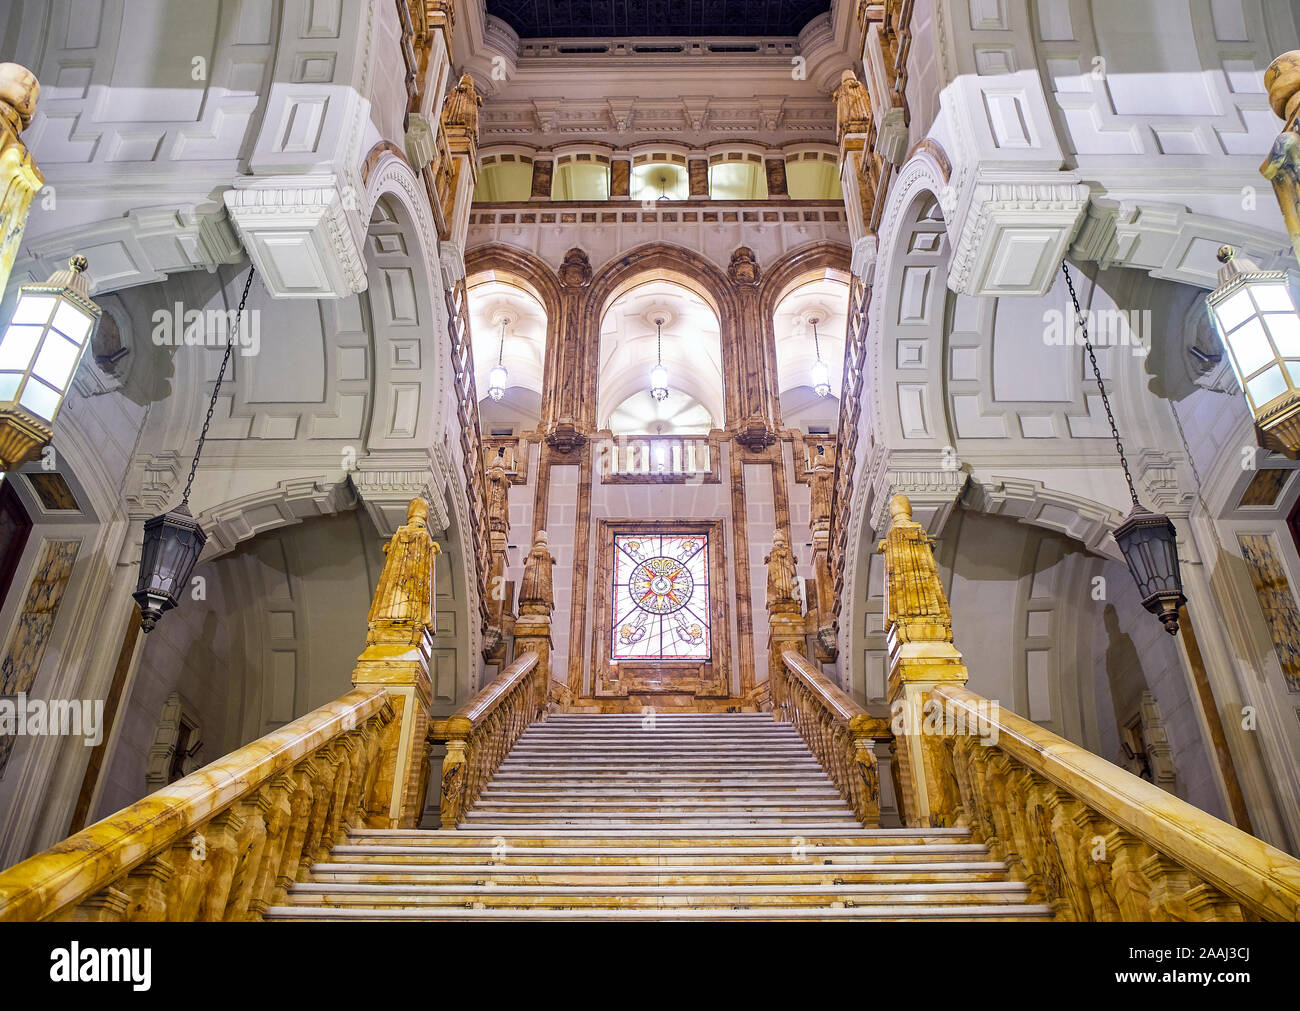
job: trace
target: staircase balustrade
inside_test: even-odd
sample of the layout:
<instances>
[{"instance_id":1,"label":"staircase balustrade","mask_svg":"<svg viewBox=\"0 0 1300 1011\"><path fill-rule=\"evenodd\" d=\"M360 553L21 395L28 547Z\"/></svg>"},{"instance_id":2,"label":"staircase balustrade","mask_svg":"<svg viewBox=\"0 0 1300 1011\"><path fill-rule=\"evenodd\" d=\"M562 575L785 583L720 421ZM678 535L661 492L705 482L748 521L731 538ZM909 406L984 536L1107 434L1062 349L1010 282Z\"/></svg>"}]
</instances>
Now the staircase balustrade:
<instances>
[{"instance_id":1,"label":"staircase balustrade","mask_svg":"<svg viewBox=\"0 0 1300 1011\"><path fill-rule=\"evenodd\" d=\"M528 652L520 656L472 700L447 719L433 723L429 737L430 743L445 743L447 752L442 765L440 813L442 828L455 828L475 802L519 737L547 707L549 673L536 653Z\"/></svg>"},{"instance_id":2,"label":"staircase balustrade","mask_svg":"<svg viewBox=\"0 0 1300 1011\"><path fill-rule=\"evenodd\" d=\"M260 920L267 907L282 903L292 883L306 878L313 863L324 858L350 828L373 824L371 799L381 778L381 735L395 714L386 690L359 687L336 700L231 753L0 874L0 921L209 921Z\"/></svg>"},{"instance_id":3,"label":"staircase balustrade","mask_svg":"<svg viewBox=\"0 0 1300 1011\"><path fill-rule=\"evenodd\" d=\"M966 668L952 641L951 616L924 529L911 519L911 505L903 495L891 501L892 526L881 546L885 558L887 636L890 652L890 695L896 722L902 806L909 826L966 827L1030 889L1032 897L1051 906L1058 921L1220 921L1300 919L1300 861L965 688Z\"/></svg>"},{"instance_id":4,"label":"staircase balustrade","mask_svg":"<svg viewBox=\"0 0 1300 1011\"><path fill-rule=\"evenodd\" d=\"M875 740L889 738L887 721L870 715L864 708L826 678L803 656L790 649L782 654L785 673L777 706L779 718L792 723L862 824L867 827L878 827L880 818L878 765L874 749Z\"/></svg>"}]
</instances>

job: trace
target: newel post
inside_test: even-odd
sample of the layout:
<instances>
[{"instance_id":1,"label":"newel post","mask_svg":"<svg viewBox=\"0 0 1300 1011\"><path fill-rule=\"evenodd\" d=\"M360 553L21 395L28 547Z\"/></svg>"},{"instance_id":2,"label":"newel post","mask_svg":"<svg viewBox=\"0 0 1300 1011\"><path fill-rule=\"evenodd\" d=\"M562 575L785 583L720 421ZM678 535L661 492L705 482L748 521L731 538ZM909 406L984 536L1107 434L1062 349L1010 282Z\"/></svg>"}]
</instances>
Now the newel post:
<instances>
[{"instance_id":1,"label":"newel post","mask_svg":"<svg viewBox=\"0 0 1300 1011\"><path fill-rule=\"evenodd\" d=\"M789 697L783 654L788 650L805 656L804 619L796 592L797 586L796 559L788 544L784 533L779 530L774 534L772 551L763 559L767 569L766 603L769 625L768 653L769 661L768 682L773 709L779 719L791 719L792 715L783 707Z\"/></svg>"},{"instance_id":2,"label":"newel post","mask_svg":"<svg viewBox=\"0 0 1300 1011\"><path fill-rule=\"evenodd\" d=\"M549 694L553 687L558 690L562 687L551 680L551 615L554 609L554 598L552 574L555 559L550 552L547 532L539 530L526 561L519 594L519 614L515 624L515 657L531 652L536 653L539 659L534 674L534 683L538 686L535 701L538 713L547 707Z\"/></svg>"},{"instance_id":3,"label":"newel post","mask_svg":"<svg viewBox=\"0 0 1300 1011\"><path fill-rule=\"evenodd\" d=\"M0 63L0 294L4 291L18 252L33 197L44 185L44 178L19 135L31 122L41 88L34 75L24 67L10 63Z\"/></svg>"},{"instance_id":4,"label":"newel post","mask_svg":"<svg viewBox=\"0 0 1300 1011\"><path fill-rule=\"evenodd\" d=\"M380 743L379 772L373 794L367 802L367 819L373 827L415 828L422 813L428 776L428 746L426 741L432 697L429 669L434 623L434 559L441 551L428 532L428 501L417 497L410 502L406 521L385 546L386 559L369 612L366 648L358 659L352 679L354 685L388 689L398 716L385 727Z\"/></svg>"},{"instance_id":5,"label":"newel post","mask_svg":"<svg viewBox=\"0 0 1300 1011\"><path fill-rule=\"evenodd\" d=\"M928 719L929 692L941 684L966 684L968 674L961 654L954 646L950 611L925 528L911 519L911 503L905 496L897 495L890 500L891 527L879 546L885 561L886 633L889 656L889 694L891 717L896 739L905 820L912 828L939 824L937 810L941 796L943 721Z\"/></svg>"}]
</instances>

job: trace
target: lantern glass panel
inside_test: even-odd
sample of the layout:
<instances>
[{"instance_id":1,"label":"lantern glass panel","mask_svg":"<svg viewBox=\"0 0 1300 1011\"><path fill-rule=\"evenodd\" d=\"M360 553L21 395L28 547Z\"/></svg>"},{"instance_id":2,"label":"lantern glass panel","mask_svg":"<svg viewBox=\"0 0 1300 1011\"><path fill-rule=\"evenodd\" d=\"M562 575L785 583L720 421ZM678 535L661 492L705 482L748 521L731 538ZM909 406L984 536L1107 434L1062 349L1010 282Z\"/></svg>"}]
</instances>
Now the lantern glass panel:
<instances>
[{"instance_id":1,"label":"lantern glass panel","mask_svg":"<svg viewBox=\"0 0 1300 1011\"><path fill-rule=\"evenodd\" d=\"M1218 317L1221 328L1224 332L1231 332L1243 322L1255 314L1254 306L1244 286L1229 297L1218 303L1213 309Z\"/></svg>"},{"instance_id":2,"label":"lantern glass panel","mask_svg":"<svg viewBox=\"0 0 1300 1011\"><path fill-rule=\"evenodd\" d=\"M1248 376L1264 367L1275 356L1259 318L1253 318L1229 335L1228 341L1243 375Z\"/></svg>"},{"instance_id":3,"label":"lantern glass panel","mask_svg":"<svg viewBox=\"0 0 1300 1011\"><path fill-rule=\"evenodd\" d=\"M44 329L38 325L16 325L9 326L0 345L0 371L24 371L29 368Z\"/></svg>"},{"instance_id":4,"label":"lantern glass panel","mask_svg":"<svg viewBox=\"0 0 1300 1011\"><path fill-rule=\"evenodd\" d=\"M1271 337L1280 355L1300 357L1300 319L1294 313L1271 313L1263 317Z\"/></svg>"},{"instance_id":5,"label":"lantern glass panel","mask_svg":"<svg viewBox=\"0 0 1300 1011\"><path fill-rule=\"evenodd\" d=\"M55 332L50 332L33 367L33 373L38 377L60 391L65 391L72 374L76 367L81 354L82 346L64 338Z\"/></svg>"},{"instance_id":6,"label":"lantern glass panel","mask_svg":"<svg viewBox=\"0 0 1300 1011\"><path fill-rule=\"evenodd\" d=\"M651 382L652 388L666 388L668 384L668 374L666 368L661 365L656 365L651 372Z\"/></svg>"},{"instance_id":7,"label":"lantern glass panel","mask_svg":"<svg viewBox=\"0 0 1300 1011\"><path fill-rule=\"evenodd\" d=\"M86 339L94 322L94 318L67 300L62 300L60 305L54 316L53 323L54 328L74 342L80 347Z\"/></svg>"},{"instance_id":8,"label":"lantern glass panel","mask_svg":"<svg viewBox=\"0 0 1300 1011\"><path fill-rule=\"evenodd\" d=\"M0 402L12 401L16 397L22 378L22 374L12 373L0 373Z\"/></svg>"},{"instance_id":9,"label":"lantern glass panel","mask_svg":"<svg viewBox=\"0 0 1300 1011\"><path fill-rule=\"evenodd\" d=\"M29 379L24 389L19 402L21 406L28 409L34 414L48 422L52 422L62 399L61 392L54 390L37 380Z\"/></svg>"},{"instance_id":10,"label":"lantern glass panel","mask_svg":"<svg viewBox=\"0 0 1300 1011\"><path fill-rule=\"evenodd\" d=\"M1286 285L1274 283L1254 284L1249 289L1260 311L1268 313L1276 312L1295 313L1295 307L1289 291Z\"/></svg>"},{"instance_id":11,"label":"lantern glass panel","mask_svg":"<svg viewBox=\"0 0 1300 1011\"><path fill-rule=\"evenodd\" d=\"M1275 364L1255 378L1248 381L1246 385L1252 401L1257 408L1266 404L1270 401L1286 392L1287 385L1280 366Z\"/></svg>"},{"instance_id":12,"label":"lantern glass panel","mask_svg":"<svg viewBox=\"0 0 1300 1011\"><path fill-rule=\"evenodd\" d=\"M18 299L11 322L17 324L36 324L43 325L48 322L58 299L53 296L23 295Z\"/></svg>"}]
</instances>

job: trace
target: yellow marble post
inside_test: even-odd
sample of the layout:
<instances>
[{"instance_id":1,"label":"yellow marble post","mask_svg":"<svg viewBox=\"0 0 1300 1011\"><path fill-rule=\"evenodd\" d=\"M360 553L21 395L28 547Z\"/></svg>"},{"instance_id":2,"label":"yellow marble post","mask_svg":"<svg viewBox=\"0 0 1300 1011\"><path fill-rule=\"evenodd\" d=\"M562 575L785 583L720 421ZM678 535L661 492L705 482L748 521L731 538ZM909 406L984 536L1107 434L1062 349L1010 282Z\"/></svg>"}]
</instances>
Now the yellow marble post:
<instances>
[{"instance_id":1,"label":"yellow marble post","mask_svg":"<svg viewBox=\"0 0 1300 1011\"><path fill-rule=\"evenodd\" d=\"M886 632L890 666L888 686L903 796L900 800L908 826L929 826L941 819L942 733L926 733L927 707L930 692L938 685L965 685L968 673L961 654L953 644L951 615L925 528L911 519L911 504L905 496L897 495L890 500L891 528L878 546L885 559Z\"/></svg>"},{"instance_id":2,"label":"yellow marble post","mask_svg":"<svg viewBox=\"0 0 1300 1011\"><path fill-rule=\"evenodd\" d=\"M514 653L516 658L530 652L536 653L539 659L535 676L539 684L538 705L545 706L553 691L567 703L567 687L551 680L551 616L554 609L553 570L555 559L549 550L549 540L545 530L537 532L534 543L526 560L519 595L519 615L515 622Z\"/></svg>"},{"instance_id":3,"label":"yellow marble post","mask_svg":"<svg viewBox=\"0 0 1300 1011\"><path fill-rule=\"evenodd\" d=\"M769 659L768 688L772 705L779 718L788 714L783 713L782 702L789 696L785 686L785 665L783 654L788 650L805 656L804 620L796 594L796 560L782 531L775 532L772 551L763 559L767 569L766 607L769 624L768 655Z\"/></svg>"},{"instance_id":4,"label":"yellow marble post","mask_svg":"<svg viewBox=\"0 0 1300 1011\"><path fill-rule=\"evenodd\" d=\"M40 85L28 69L12 63L1 63L0 68L0 295L4 291L17 256L33 197L44 185L44 178L18 134L30 123L38 98Z\"/></svg>"},{"instance_id":5,"label":"yellow marble post","mask_svg":"<svg viewBox=\"0 0 1300 1011\"><path fill-rule=\"evenodd\" d=\"M409 504L407 522L397 530L385 548L386 558L369 614L367 644L356 665L352 679L355 686L382 687L389 692L398 718L385 727L381 741L378 779L367 813L374 827L416 827L423 809L428 775L427 734L432 696L429 666L434 628L434 559L441 551L428 532L428 501L417 497Z\"/></svg>"},{"instance_id":6,"label":"yellow marble post","mask_svg":"<svg viewBox=\"0 0 1300 1011\"><path fill-rule=\"evenodd\" d=\"M1300 49L1280 55L1266 70L1265 83L1272 109L1284 120L1284 126L1260 171L1272 183L1296 254L1300 261L1300 122Z\"/></svg>"}]
</instances>

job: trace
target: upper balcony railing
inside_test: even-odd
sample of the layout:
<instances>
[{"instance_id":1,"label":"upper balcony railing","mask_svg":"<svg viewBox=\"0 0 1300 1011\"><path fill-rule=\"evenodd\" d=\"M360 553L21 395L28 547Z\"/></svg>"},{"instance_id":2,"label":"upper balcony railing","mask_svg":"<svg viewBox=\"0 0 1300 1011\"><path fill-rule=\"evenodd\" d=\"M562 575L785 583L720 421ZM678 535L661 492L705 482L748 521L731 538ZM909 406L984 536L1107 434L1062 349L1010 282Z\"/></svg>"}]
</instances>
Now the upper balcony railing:
<instances>
[{"instance_id":1,"label":"upper balcony railing","mask_svg":"<svg viewBox=\"0 0 1300 1011\"><path fill-rule=\"evenodd\" d=\"M719 433L715 431L706 436L614 435L608 432L598 433L597 460L601 482L606 484L627 483L716 483L720 480L718 438Z\"/></svg>"}]
</instances>

